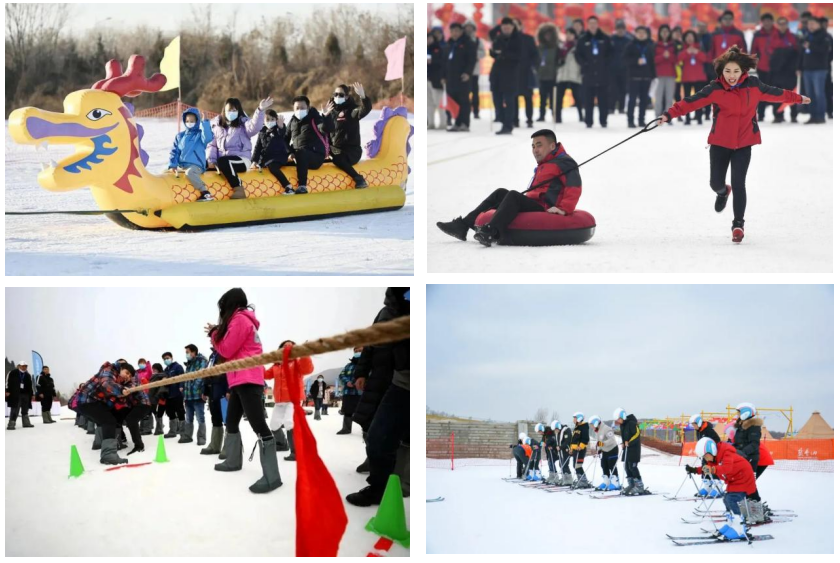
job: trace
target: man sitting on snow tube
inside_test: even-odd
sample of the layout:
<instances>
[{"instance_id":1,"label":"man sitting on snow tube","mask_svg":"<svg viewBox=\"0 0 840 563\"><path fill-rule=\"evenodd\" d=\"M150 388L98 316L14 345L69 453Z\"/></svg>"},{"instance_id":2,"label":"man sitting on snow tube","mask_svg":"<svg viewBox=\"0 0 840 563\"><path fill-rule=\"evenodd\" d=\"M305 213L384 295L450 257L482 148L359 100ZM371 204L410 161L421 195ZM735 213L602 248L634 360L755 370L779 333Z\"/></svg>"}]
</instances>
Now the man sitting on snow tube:
<instances>
[{"instance_id":1,"label":"man sitting on snow tube","mask_svg":"<svg viewBox=\"0 0 840 563\"><path fill-rule=\"evenodd\" d=\"M582 189L581 180L576 163L565 151L562 144L558 143L554 131L543 129L532 134L532 153L538 165L529 187L525 193L501 188L497 189L474 210L464 217L459 217L449 222L438 222L437 225L443 232L465 242L468 230L472 228L477 230L473 238L488 248L505 236L507 228L520 212L546 212L565 216L574 213ZM486 224L476 228L476 222L480 214L490 210L495 210L493 218Z\"/></svg>"}]
</instances>

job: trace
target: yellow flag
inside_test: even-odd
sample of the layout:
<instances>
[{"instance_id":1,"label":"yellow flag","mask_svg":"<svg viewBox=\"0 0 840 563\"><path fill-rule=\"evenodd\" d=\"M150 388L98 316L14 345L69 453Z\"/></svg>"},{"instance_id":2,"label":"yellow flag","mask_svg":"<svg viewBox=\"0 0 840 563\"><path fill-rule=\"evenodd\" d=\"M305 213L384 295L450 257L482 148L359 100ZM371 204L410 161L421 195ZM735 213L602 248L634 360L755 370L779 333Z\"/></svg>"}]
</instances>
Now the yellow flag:
<instances>
[{"instance_id":1,"label":"yellow flag","mask_svg":"<svg viewBox=\"0 0 840 563\"><path fill-rule=\"evenodd\" d=\"M176 36L165 49L163 58L160 64L160 71L167 79L165 86L159 91L165 91L179 88L180 84L180 36Z\"/></svg>"}]
</instances>

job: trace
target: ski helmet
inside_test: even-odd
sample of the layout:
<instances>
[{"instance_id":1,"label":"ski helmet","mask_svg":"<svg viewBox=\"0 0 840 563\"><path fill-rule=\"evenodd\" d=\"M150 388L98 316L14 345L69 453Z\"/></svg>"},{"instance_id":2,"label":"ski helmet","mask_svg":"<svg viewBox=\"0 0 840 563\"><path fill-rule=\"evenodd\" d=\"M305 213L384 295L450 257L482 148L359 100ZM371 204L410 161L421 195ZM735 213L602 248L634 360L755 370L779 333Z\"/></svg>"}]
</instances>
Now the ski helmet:
<instances>
[{"instance_id":1,"label":"ski helmet","mask_svg":"<svg viewBox=\"0 0 840 563\"><path fill-rule=\"evenodd\" d=\"M525 437L523 440L523 444L530 445L532 444L533 440L529 437Z\"/></svg>"},{"instance_id":2,"label":"ski helmet","mask_svg":"<svg viewBox=\"0 0 840 563\"><path fill-rule=\"evenodd\" d=\"M696 445L695 450L697 457L702 458L706 454L711 454L714 458L717 454L717 447L715 443L712 439L707 437L702 437Z\"/></svg>"},{"instance_id":3,"label":"ski helmet","mask_svg":"<svg viewBox=\"0 0 840 563\"><path fill-rule=\"evenodd\" d=\"M616 419L622 419L622 420L626 419L626 411L620 407L614 411L614 415L613 418Z\"/></svg>"},{"instance_id":4,"label":"ski helmet","mask_svg":"<svg viewBox=\"0 0 840 563\"><path fill-rule=\"evenodd\" d=\"M555 420L551 422L550 427L553 430L558 430L561 428L561 424L559 421Z\"/></svg>"},{"instance_id":5,"label":"ski helmet","mask_svg":"<svg viewBox=\"0 0 840 563\"><path fill-rule=\"evenodd\" d=\"M725 429L724 434L731 440L729 441L734 441L735 434L736 430L734 424L729 424Z\"/></svg>"},{"instance_id":6,"label":"ski helmet","mask_svg":"<svg viewBox=\"0 0 840 563\"><path fill-rule=\"evenodd\" d=\"M525 434L524 432L519 434L519 440L525 443L525 441L528 437L526 433Z\"/></svg>"},{"instance_id":7,"label":"ski helmet","mask_svg":"<svg viewBox=\"0 0 840 563\"><path fill-rule=\"evenodd\" d=\"M538 433L544 433L545 431L545 425L541 423L537 423L536 425L535 423L534 431Z\"/></svg>"},{"instance_id":8,"label":"ski helmet","mask_svg":"<svg viewBox=\"0 0 840 563\"><path fill-rule=\"evenodd\" d=\"M736 408L740 414L739 418L742 420L746 420L755 416L756 416L756 407L751 403L746 402L739 404Z\"/></svg>"},{"instance_id":9,"label":"ski helmet","mask_svg":"<svg viewBox=\"0 0 840 563\"><path fill-rule=\"evenodd\" d=\"M701 415L699 414L694 414L696 415L692 415L689 421L692 426L696 429L700 429L699 428L703 423L703 419Z\"/></svg>"},{"instance_id":10,"label":"ski helmet","mask_svg":"<svg viewBox=\"0 0 840 563\"><path fill-rule=\"evenodd\" d=\"M573 414L573 419L578 423L583 423L584 419L585 418L583 413L581 412L577 412Z\"/></svg>"},{"instance_id":11,"label":"ski helmet","mask_svg":"<svg viewBox=\"0 0 840 563\"><path fill-rule=\"evenodd\" d=\"M599 416L595 415L589 419L589 424L594 427L596 428L601 424L601 420Z\"/></svg>"}]
</instances>

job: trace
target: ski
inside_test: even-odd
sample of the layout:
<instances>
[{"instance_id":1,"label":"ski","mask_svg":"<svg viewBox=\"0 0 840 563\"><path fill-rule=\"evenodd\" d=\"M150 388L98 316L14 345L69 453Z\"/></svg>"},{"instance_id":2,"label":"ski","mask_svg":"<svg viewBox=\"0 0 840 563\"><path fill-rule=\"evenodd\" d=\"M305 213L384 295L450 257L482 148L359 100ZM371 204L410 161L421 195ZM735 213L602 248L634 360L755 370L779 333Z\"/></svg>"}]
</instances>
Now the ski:
<instances>
[{"instance_id":1,"label":"ski","mask_svg":"<svg viewBox=\"0 0 840 563\"><path fill-rule=\"evenodd\" d=\"M445 500L444 497L437 497L435 498L426 500L427 503L438 502Z\"/></svg>"},{"instance_id":2,"label":"ski","mask_svg":"<svg viewBox=\"0 0 840 563\"><path fill-rule=\"evenodd\" d=\"M507 478L500 478L504 481L509 482L521 481L524 479L520 478L516 478L511 477Z\"/></svg>"},{"instance_id":3,"label":"ski","mask_svg":"<svg viewBox=\"0 0 840 563\"><path fill-rule=\"evenodd\" d=\"M688 524L702 524L706 520L719 523L727 522L727 518L713 517L711 518L703 518L699 520L688 520L684 518L681 518L682 522ZM794 518L788 517L783 516L775 518L769 522L765 522L760 524L753 524L749 526L757 526L777 522L781 523L786 522L792 522Z\"/></svg>"},{"instance_id":4,"label":"ski","mask_svg":"<svg viewBox=\"0 0 840 563\"><path fill-rule=\"evenodd\" d=\"M669 534L666 534L667 538L673 540L705 540L714 539L717 537L713 535L699 536L673 536ZM702 530L705 532L708 530Z\"/></svg>"},{"instance_id":5,"label":"ski","mask_svg":"<svg viewBox=\"0 0 840 563\"><path fill-rule=\"evenodd\" d=\"M799 517L793 510L771 510L766 512L771 516L794 517ZM726 513L726 511L716 511L708 512L694 509L694 514L697 516L724 516Z\"/></svg>"},{"instance_id":6,"label":"ski","mask_svg":"<svg viewBox=\"0 0 840 563\"><path fill-rule=\"evenodd\" d=\"M774 539L772 535L760 535L758 536L753 536L749 539L730 540L712 539L706 539L695 541L684 541L670 540L677 546L691 546L698 545L717 544L738 543L769 540Z\"/></svg>"},{"instance_id":7,"label":"ski","mask_svg":"<svg viewBox=\"0 0 840 563\"><path fill-rule=\"evenodd\" d=\"M665 499L665 500L672 501L696 501L703 500L702 498L698 497L679 497L671 496L668 494L662 494Z\"/></svg>"},{"instance_id":8,"label":"ski","mask_svg":"<svg viewBox=\"0 0 840 563\"><path fill-rule=\"evenodd\" d=\"M590 495L590 498L595 499L610 499L626 497L627 498L642 497L658 495L659 493L648 491L644 492L646 493L635 495L627 495L622 492L617 494L605 495L607 494L595 495Z\"/></svg>"}]
</instances>

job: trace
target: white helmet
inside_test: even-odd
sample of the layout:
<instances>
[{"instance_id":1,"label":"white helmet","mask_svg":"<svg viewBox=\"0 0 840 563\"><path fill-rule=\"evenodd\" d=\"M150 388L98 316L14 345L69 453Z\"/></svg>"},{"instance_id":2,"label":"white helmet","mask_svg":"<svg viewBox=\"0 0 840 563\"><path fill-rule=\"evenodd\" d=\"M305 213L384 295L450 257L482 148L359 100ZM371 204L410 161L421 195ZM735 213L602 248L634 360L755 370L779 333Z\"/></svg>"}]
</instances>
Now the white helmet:
<instances>
[{"instance_id":1,"label":"white helmet","mask_svg":"<svg viewBox=\"0 0 840 563\"><path fill-rule=\"evenodd\" d=\"M537 423L534 428L535 432L540 433L546 432L545 431L545 425L541 423Z\"/></svg>"},{"instance_id":2,"label":"white helmet","mask_svg":"<svg viewBox=\"0 0 840 563\"><path fill-rule=\"evenodd\" d=\"M614 420L621 419L623 420L626 419L626 411L620 407L614 411L614 415L613 416Z\"/></svg>"},{"instance_id":3,"label":"white helmet","mask_svg":"<svg viewBox=\"0 0 840 563\"><path fill-rule=\"evenodd\" d=\"M531 438L526 436L523 440L523 444L525 444L530 445L533 441Z\"/></svg>"},{"instance_id":4,"label":"white helmet","mask_svg":"<svg viewBox=\"0 0 840 563\"><path fill-rule=\"evenodd\" d=\"M523 441L523 442L528 438L527 434L523 432L519 434L519 440Z\"/></svg>"},{"instance_id":5,"label":"white helmet","mask_svg":"<svg viewBox=\"0 0 840 563\"><path fill-rule=\"evenodd\" d=\"M695 429L699 429L699 428L703 423L703 419L701 415L699 414L693 414L689 420L689 421Z\"/></svg>"},{"instance_id":6,"label":"white helmet","mask_svg":"<svg viewBox=\"0 0 840 563\"><path fill-rule=\"evenodd\" d=\"M553 430L558 430L561 428L561 424L559 421L555 420L551 422L550 427Z\"/></svg>"},{"instance_id":7,"label":"white helmet","mask_svg":"<svg viewBox=\"0 0 840 563\"><path fill-rule=\"evenodd\" d=\"M706 453L711 454L714 458L717 454L717 448L716 444L712 439L707 437L702 437L697 443L695 448L695 452L698 458L702 458Z\"/></svg>"},{"instance_id":8,"label":"white helmet","mask_svg":"<svg viewBox=\"0 0 840 563\"><path fill-rule=\"evenodd\" d=\"M755 416L757 412L755 406L751 403L745 402L739 404L736 408L739 412L739 418L742 420L746 420Z\"/></svg>"},{"instance_id":9,"label":"white helmet","mask_svg":"<svg viewBox=\"0 0 840 563\"><path fill-rule=\"evenodd\" d=\"M573 419L578 423L583 423L583 422L585 418L584 414L581 412L577 412L573 414Z\"/></svg>"},{"instance_id":10,"label":"white helmet","mask_svg":"<svg viewBox=\"0 0 840 563\"><path fill-rule=\"evenodd\" d=\"M596 428L601 424L601 420L599 416L598 415L594 415L588 421L590 425Z\"/></svg>"}]
</instances>

